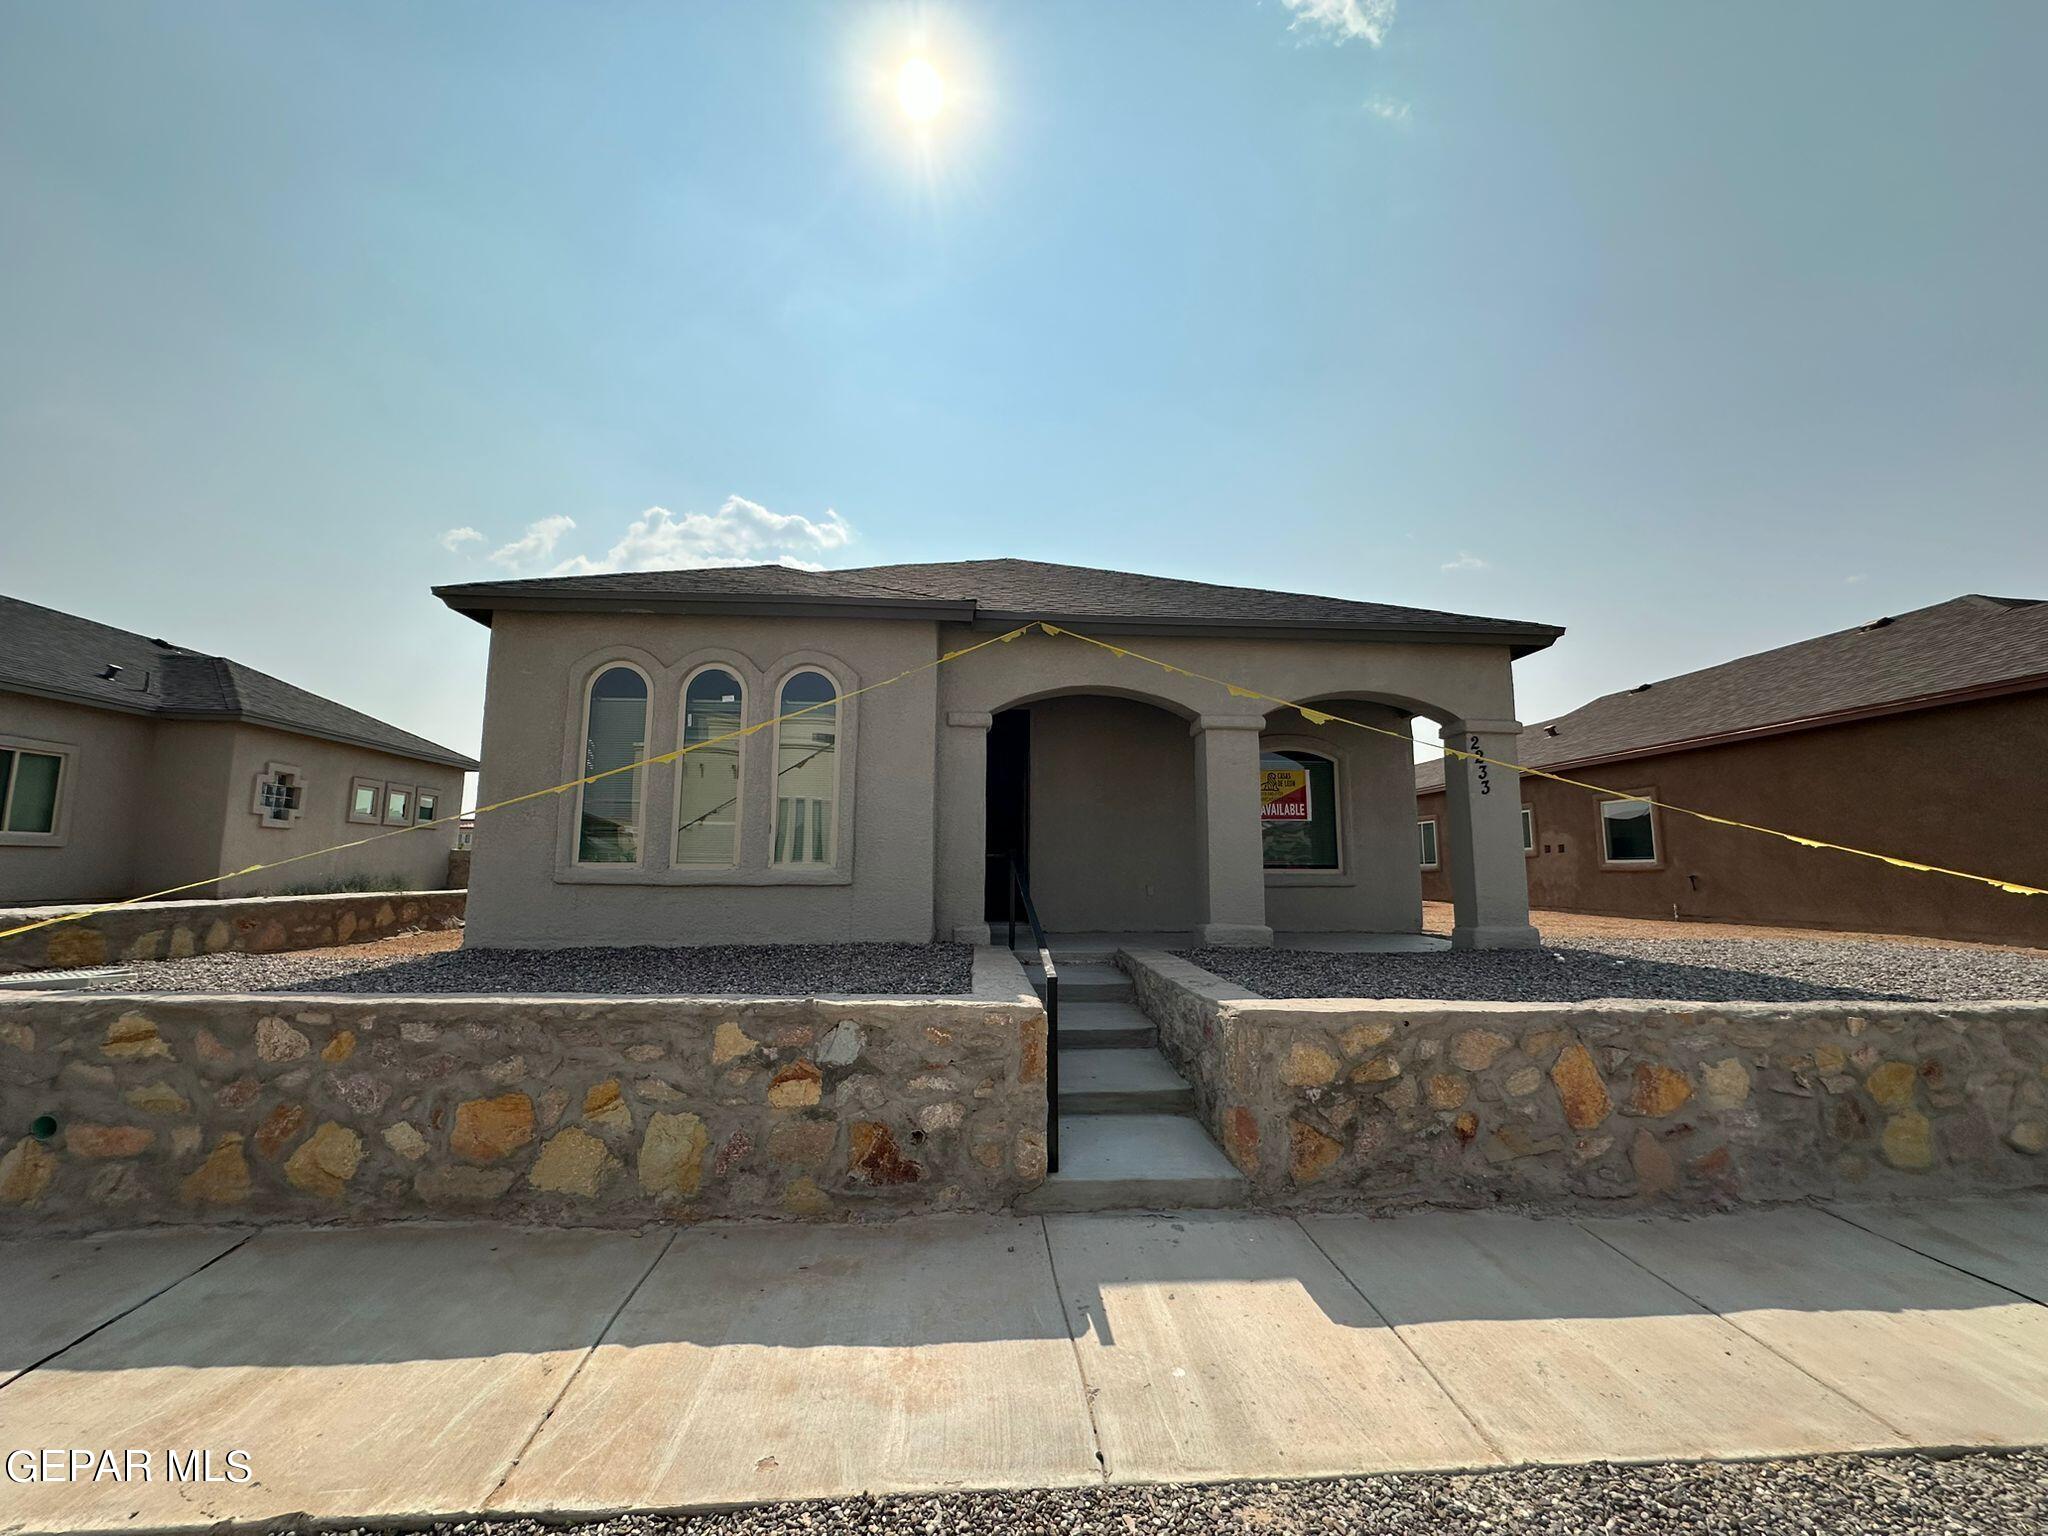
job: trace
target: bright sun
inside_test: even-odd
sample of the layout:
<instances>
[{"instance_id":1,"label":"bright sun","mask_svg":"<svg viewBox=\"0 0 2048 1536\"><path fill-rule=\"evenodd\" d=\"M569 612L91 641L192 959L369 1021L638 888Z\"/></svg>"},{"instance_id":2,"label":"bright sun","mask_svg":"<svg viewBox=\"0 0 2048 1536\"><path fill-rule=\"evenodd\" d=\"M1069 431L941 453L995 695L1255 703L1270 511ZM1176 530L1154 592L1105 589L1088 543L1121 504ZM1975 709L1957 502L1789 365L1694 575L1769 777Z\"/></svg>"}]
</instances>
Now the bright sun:
<instances>
[{"instance_id":1,"label":"bright sun","mask_svg":"<svg viewBox=\"0 0 2048 1536\"><path fill-rule=\"evenodd\" d=\"M897 80L897 95L900 107L909 119L917 123L931 122L943 108L945 99L945 82L929 60L914 56L902 65Z\"/></svg>"}]
</instances>

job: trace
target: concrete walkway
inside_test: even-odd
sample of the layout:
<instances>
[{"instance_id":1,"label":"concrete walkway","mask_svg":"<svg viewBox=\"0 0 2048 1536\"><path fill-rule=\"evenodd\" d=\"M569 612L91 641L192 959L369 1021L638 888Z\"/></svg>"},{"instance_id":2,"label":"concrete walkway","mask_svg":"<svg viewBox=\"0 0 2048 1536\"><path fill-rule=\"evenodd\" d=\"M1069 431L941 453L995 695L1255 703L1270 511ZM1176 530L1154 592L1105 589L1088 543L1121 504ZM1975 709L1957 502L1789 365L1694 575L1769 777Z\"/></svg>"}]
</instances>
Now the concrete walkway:
<instances>
[{"instance_id":1,"label":"concrete walkway","mask_svg":"<svg viewBox=\"0 0 2048 1536\"><path fill-rule=\"evenodd\" d=\"M938 1218L876 1227L757 1226L636 1234L448 1227L159 1234L0 1243L0 1451L150 1451L153 1480L0 1482L0 1532L198 1530L222 1521L429 1522L485 1513L567 1515L958 1488L1291 1477L1616 1459L1735 1458L1877 1448L2048 1445L2048 1196L1882 1209L1801 1207L1689 1220L1540 1220L1484 1213L1423 1213L1391 1219L1227 1213ZM250 1481L166 1482L166 1450L247 1453Z\"/></svg>"}]
</instances>

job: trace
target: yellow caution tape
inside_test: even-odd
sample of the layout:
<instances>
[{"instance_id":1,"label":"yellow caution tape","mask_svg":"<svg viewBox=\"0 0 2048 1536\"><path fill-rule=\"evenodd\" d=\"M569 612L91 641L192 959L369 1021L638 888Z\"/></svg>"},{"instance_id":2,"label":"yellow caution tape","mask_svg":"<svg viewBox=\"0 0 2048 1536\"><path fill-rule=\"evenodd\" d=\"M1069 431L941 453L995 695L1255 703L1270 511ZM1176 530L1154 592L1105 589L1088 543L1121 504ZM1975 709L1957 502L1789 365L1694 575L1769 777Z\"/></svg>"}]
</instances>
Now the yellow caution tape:
<instances>
[{"instance_id":1,"label":"yellow caution tape","mask_svg":"<svg viewBox=\"0 0 2048 1536\"><path fill-rule=\"evenodd\" d=\"M2048 890L2012 881L1934 865L1792 833L1783 830L1681 806L1647 796L1635 795L1446 744L1443 749L1447 756L1496 767L1582 789L1610 798L1653 805L1661 810L1713 824L1765 835L1808 848L1840 852L1911 871L1946 876L1984 885L2004 893L2025 896L2048 896ZM1293 710L1312 724L1325 725L1334 722L1418 745L1434 745L1410 734L1362 722L1188 669L1072 631L1041 624L1047 635L1062 635L1178 675L1203 681L1225 689L1231 697L1254 699Z\"/></svg>"},{"instance_id":2,"label":"yellow caution tape","mask_svg":"<svg viewBox=\"0 0 2048 1536\"><path fill-rule=\"evenodd\" d=\"M473 811L448 815L276 860L248 866L142 895L60 914L0 931L1 939L202 888L453 822L465 814L477 817L588 785L610 776L676 760L685 755L746 736L888 686L995 645L1011 643L1036 629L1048 636L1070 638L1166 672L1224 688L1230 697L1256 700L1292 710L1314 725L1341 724L1413 744L1434 745L1410 734L1359 721L1186 668L1043 621L1035 621L940 656L876 682L691 745L475 807ZM1645 803L1667 812L1783 840L1807 848L1840 852L1911 871L1953 877L2015 895L2048 896L2048 890L1818 839L1620 791L1488 755L1444 745L1445 755L1575 787L1612 799Z\"/></svg>"},{"instance_id":3,"label":"yellow caution tape","mask_svg":"<svg viewBox=\"0 0 2048 1536\"><path fill-rule=\"evenodd\" d=\"M886 687L994 645L1013 641L1029 633L1032 626L1027 624L912 667L881 680L676 750L638 759L630 763L474 807L472 812L448 815L264 863L259 863L150 893L64 913L0 931L0 941L44 928L213 885L222 881L264 872L456 821L465 814L476 817L585 786L611 776L655 764L669 763L687 754L733 740Z\"/></svg>"}]
</instances>

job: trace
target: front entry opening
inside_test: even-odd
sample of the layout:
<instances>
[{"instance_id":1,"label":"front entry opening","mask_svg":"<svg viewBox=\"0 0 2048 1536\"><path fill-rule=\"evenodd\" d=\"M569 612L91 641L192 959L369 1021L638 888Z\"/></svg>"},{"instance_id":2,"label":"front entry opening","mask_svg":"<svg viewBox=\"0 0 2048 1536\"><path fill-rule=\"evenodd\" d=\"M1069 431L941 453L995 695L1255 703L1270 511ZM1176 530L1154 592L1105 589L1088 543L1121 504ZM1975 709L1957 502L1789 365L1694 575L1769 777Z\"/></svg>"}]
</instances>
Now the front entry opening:
<instances>
[{"instance_id":1,"label":"front entry opening","mask_svg":"<svg viewBox=\"0 0 2048 1536\"><path fill-rule=\"evenodd\" d=\"M1008 862L1013 858L1029 883L1030 717L1029 709L1011 709L994 714L987 745L986 808L985 921L1006 921L1009 914Z\"/></svg>"}]
</instances>

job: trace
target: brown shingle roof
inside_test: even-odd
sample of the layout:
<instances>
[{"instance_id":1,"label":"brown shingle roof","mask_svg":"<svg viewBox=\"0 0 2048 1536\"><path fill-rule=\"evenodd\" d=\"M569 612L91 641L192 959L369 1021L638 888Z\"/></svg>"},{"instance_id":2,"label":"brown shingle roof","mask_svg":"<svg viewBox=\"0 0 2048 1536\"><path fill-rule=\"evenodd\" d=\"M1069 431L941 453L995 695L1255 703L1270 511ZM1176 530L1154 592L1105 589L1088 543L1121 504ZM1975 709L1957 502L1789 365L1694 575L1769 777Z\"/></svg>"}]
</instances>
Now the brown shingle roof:
<instances>
[{"instance_id":1,"label":"brown shingle roof","mask_svg":"<svg viewBox=\"0 0 2048 1536\"><path fill-rule=\"evenodd\" d=\"M437 587L434 592L455 609L488 623L492 609L510 607L773 613L874 612L1000 627L1032 618L1095 624L1125 632L1351 634L1508 644L1520 655L1550 644L1563 631L1553 626L1314 595L1239 587L1028 560L1002 559L924 564L902 564L817 572L758 566L562 577Z\"/></svg>"},{"instance_id":2,"label":"brown shingle roof","mask_svg":"<svg viewBox=\"0 0 2048 1536\"><path fill-rule=\"evenodd\" d=\"M1932 704L1968 692L2037 682L2048 687L2048 601L1970 595L1599 698L1572 712L1526 728L1518 743L1518 762L1545 768L1596 762L1756 731L1802 728L1860 712ZM1443 787L1441 759L1417 764L1418 791Z\"/></svg>"},{"instance_id":3,"label":"brown shingle roof","mask_svg":"<svg viewBox=\"0 0 2048 1536\"><path fill-rule=\"evenodd\" d=\"M164 718L238 720L464 769L476 769L476 761L419 736L224 657L213 656L10 597L0 596L0 691L12 690ZM110 664L122 670L112 679L99 676Z\"/></svg>"}]
</instances>

